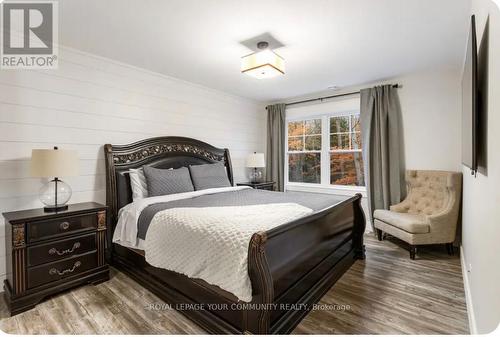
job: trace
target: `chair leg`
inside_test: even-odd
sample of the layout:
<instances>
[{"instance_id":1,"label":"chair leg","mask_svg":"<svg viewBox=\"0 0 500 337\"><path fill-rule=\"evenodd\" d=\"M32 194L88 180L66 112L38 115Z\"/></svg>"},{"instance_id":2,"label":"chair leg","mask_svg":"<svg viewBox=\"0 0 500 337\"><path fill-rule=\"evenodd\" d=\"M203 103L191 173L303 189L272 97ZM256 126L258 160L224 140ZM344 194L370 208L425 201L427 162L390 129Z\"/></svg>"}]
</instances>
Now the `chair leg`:
<instances>
[{"instance_id":1,"label":"chair leg","mask_svg":"<svg viewBox=\"0 0 500 337\"><path fill-rule=\"evenodd\" d=\"M411 260L415 260L416 250L416 246L414 245L410 245L410 258Z\"/></svg>"},{"instance_id":2,"label":"chair leg","mask_svg":"<svg viewBox=\"0 0 500 337\"><path fill-rule=\"evenodd\" d=\"M452 256L453 254L454 256L454 250L453 243L446 243L446 248L448 255Z\"/></svg>"},{"instance_id":3,"label":"chair leg","mask_svg":"<svg viewBox=\"0 0 500 337\"><path fill-rule=\"evenodd\" d=\"M383 234L382 230L378 229L376 229L377 233L377 235L378 241L382 241L383 239Z\"/></svg>"}]
</instances>

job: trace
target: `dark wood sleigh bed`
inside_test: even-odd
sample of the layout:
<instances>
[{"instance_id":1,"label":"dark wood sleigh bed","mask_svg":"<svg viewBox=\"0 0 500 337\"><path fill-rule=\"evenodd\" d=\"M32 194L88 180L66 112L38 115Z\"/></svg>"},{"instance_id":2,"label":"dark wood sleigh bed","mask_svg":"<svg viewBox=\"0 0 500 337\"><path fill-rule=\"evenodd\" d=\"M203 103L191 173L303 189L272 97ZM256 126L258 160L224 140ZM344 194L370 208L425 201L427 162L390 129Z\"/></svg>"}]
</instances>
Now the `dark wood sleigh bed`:
<instances>
[{"instance_id":1,"label":"dark wood sleigh bed","mask_svg":"<svg viewBox=\"0 0 500 337\"><path fill-rule=\"evenodd\" d=\"M239 302L235 296L217 287L198 279L192 279L180 274L151 266L145 260L143 252L111 243L112 234L117 222L118 210L132 201L130 185L126 172L130 169L148 165L159 168L167 168L218 162L224 162L230 182L233 184L233 175L229 150L217 148L198 140L180 137L158 137L126 145L105 145L107 189L107 204L110 208L107 256L111 264L127 274L166 302L173 306L209 332L237 334L249 333L260 334L284 334L292 331L311 308L351 266L355 260L364 258L363 234L365 229L365 219L361 206L361 195L356 195L336 205L265 232L253 234L248 250L248 270L252 285L252 303Z\"/></svg>"}]
</instances>

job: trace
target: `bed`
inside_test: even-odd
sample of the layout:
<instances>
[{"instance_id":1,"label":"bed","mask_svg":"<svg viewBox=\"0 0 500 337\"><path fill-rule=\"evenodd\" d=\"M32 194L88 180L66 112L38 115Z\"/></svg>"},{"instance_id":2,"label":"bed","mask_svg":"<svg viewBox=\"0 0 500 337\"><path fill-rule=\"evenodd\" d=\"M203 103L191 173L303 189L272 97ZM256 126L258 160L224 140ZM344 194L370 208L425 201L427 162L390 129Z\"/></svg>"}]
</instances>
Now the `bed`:
<instances>
[{"instance_id":1,"label":"bed","mask_svg":"<svg viewBox=\"0 0 500 337\"><path fill-rule=\"evenodd\" d=\"M290 333L319 300L357 259L364 259L363 235L365 228L365 219L361 206L361 195L336 199L330 203L315 207L311 213L266 231L260 231L253 234L248 245L248 276L251 282L251 301L242 301L231 293L207 282L165 269L152 266L146 261L144 251L114 243L111 239L118 221L118 211L132 202L130 183L127 173L131 169L147 166L165 169L220 162L224 164L230 184L234 184L230 155L228 149L217 148L201 141L182 137L157 137L126 145L114 145L108 144L104 146L106 165L106 200L110 211L107 241L107 257L111 264L128 275L209 332L220 334L283 334ZM287 193L259 191L259 195L239 190L240 198L217 199L217 203L238 203L230 200L255 199L266 201L288 197ZM205 196L197 201L210 203L213 198ZM314 206L320 203L313 200L308 202ZM294 196L300 201L307 197Z\"/></svg>"}]
</instances>

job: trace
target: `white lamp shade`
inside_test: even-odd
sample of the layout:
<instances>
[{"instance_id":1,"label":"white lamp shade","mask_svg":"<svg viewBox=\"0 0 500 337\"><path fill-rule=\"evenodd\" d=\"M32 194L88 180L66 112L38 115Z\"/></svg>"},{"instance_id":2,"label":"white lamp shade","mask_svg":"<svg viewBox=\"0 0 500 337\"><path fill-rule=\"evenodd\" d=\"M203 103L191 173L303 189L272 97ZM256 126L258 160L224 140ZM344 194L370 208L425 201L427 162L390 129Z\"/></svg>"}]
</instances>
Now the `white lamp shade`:
<instances>
[{"instance_id":1,"label":"white lamp shade","mask_svg":"<svg viewBox=\"0 0 500 337\"><path fill-rule=\"evenodd\" d=\"M265 162L264 153L255 153L251 154L247 157L246 164L247 167L256 168L260 168L265 167Z\"/></svg>"},{"instance_id":2,"label":"white lamp shade","mask_svg":"<svg viewBox=\"0 0 500 337\"><path fill-rule=\"evenodd\" d=\"M79 169L78 165L79 163L77 152L73 150L49 149L32 149L31 166L30 168L32 177L57 177L74 176L78 175Z\"/></svg>"}]
</instances>

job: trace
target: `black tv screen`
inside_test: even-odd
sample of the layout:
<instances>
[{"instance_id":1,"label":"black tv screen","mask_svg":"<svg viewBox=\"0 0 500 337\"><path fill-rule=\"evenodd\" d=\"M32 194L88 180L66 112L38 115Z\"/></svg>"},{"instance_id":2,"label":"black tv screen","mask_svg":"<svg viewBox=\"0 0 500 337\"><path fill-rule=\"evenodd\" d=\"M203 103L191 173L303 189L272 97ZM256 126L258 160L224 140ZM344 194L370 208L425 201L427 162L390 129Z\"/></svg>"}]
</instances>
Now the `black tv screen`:
<instances>
[{"instance_id":1,"label":"black tv screen","mask_svg":"<svg viewBox=\"0 0 500 337\"><path fill-rule=\"evenodd\" d=\"M474 172L477 170L477 157L478 115L477 70L477 47L475 23L475 17L471 16L471 24L467 46L466 58L464 68L462 82L462 163Z\"/></svg>"}]
</instances>

